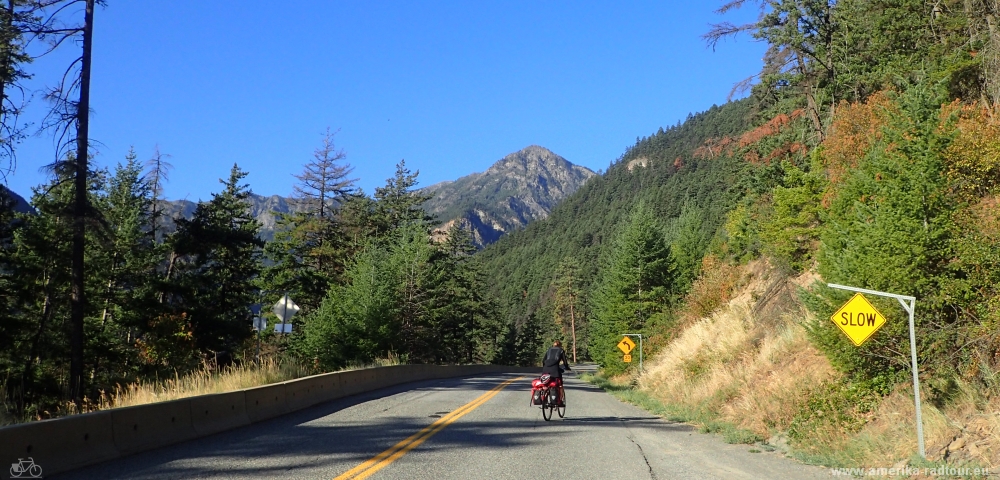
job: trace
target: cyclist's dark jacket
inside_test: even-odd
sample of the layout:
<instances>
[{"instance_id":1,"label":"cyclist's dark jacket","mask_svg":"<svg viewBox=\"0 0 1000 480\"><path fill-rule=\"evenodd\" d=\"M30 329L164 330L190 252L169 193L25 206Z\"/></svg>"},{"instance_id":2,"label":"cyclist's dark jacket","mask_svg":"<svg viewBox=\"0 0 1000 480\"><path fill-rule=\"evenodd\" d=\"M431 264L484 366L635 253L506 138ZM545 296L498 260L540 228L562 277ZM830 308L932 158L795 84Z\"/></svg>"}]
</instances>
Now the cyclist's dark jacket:
<instances>
[{"instance_id":1,"label":"cyclist's dark jacket","mask_svg":"<svg viewBox=\"0 0 1000 480\"><path fill-rule=\"evenodd\" d=\"M560 363L564 364L568 370L569 368L568 361L563 349L559 347L551 347L546 353L543 359L543 374L548 374L553 378L562 378L562 374L559 367Z\"/></svg>"}]
</instances>

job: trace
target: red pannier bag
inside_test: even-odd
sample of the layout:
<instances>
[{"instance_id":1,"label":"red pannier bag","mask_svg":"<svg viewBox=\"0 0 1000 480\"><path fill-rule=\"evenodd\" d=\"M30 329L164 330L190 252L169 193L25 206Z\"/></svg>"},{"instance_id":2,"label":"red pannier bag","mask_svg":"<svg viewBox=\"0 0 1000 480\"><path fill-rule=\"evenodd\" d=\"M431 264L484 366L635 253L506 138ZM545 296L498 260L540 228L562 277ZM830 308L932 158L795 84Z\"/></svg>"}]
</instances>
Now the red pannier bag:
<instances>
[{"instance_id":1,"label":"red pannier bag","mask_svg":"<svg viewBox=\"0 0 1000 480\"><path fill-rule=\"evenodd\" d=\"M537 378L532 381L532 390L531 405L542 405L542 392L549 384L551 377L547 374L543 374L541 377Z\"/></svg>"}]
</instances>

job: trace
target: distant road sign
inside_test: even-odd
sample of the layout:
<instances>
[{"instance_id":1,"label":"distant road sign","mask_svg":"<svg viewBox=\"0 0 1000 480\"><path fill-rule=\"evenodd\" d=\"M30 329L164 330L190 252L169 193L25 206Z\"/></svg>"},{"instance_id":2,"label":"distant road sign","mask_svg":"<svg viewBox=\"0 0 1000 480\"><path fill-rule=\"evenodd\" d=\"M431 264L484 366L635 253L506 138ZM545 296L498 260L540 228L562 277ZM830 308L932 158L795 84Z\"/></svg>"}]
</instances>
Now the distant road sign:
<instances>
[{"instance_id":1,"label":"distant road sign","mask_svg":"<svg viewBox=\"0 0 1000 480\"><path fill-rule=\"evenodd\" d=\"M282 323L286 323L301 309L289 297L287 294L273 306L272 311Z\"/></svg>"},{"instance_id":2,"label":"distant road sign","mask_svg":"<svg viewBox=\"0 0 1000 480\"><path fill-rule=\"evenodd\" d=\"M625 337L616 345L624 354L628 355L635 348L636 344L629 337Z\"/></svg>"},{"instance_id":3,"label":"distant road sign","mask_svg":"<svg viewBox=\"0 0 1000 480\"><path fill-rule=\"evenodd\" d=\"M623 357L623 362L628 363L630 363L632 359L630 354L625 354Z\"/></svg>"},{"instance_id":4,"label":"distant road sign","mask_svg":"<svg viewBox=\"0 0 1000 480\"><path fill-rule=\"evenodd\" d=\"M886 323L886 319L861 293L857 293L831 316L831 320L845 333L856 346L860 346L865 342Z\"/></svg>"},{"instance_id":5,"label":"distant road sign","mask_svg":"<svg viewBox=\"0 0 1000 480\"><path fill-rule=\"evenodd\" d=\"M275 331L279 333L292 333L292 324L286 323L277 323L279 324L275 324Z\"/></svg>"},{"instance_id":6,"label":"distant road sign","mask_svg":"<svg viewBox=\"0 0 1000 480\"><path fill-rule=\"evenodd\" d=\"M254 317L254 330L261 331L265 330L267 325L267 320L261 317Z\"/></svg>"}]
</instances>

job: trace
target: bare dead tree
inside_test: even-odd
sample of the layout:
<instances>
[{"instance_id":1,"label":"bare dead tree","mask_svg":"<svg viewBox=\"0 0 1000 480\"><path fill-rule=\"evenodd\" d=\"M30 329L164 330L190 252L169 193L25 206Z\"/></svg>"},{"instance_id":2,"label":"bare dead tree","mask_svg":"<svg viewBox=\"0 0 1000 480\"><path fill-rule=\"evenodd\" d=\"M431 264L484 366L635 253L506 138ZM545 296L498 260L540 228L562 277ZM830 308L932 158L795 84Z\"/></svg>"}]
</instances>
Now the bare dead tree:
<instances>
[{"instance_id":1,"label":"bare dead tree","mask_svg":"<svg viewBox=\"0 0 1000 480\"><path fill-rule=\"evenodd\" d=\"M332 132L327 128L320 147L314 151L314 160L305 165L303 173L293 176L301 182L293 187L294 196L320 218L325 218L330 212L330 202L334 200L341 200L352 191L357 179L348 179L353 170L352 166L340 163L347 158L344 150L335 148L334 139L337 132Z\"/></svg>"},{"instance_id":2,"label":"bare dead tree","mask_svg":"<svg viewBox=\"0 0 1000 480\"><path fill-rule=\"evenodd\" d=\"M87 182L89 151L90 84L94 5L96 0L86 0L80 73L79 78L79 99L76 111L76 139L77 147L74 186L74 211L72 258L71 315L71 335L70 395L79 409L83 403L83 356L85 301L85 267L84 263L85 249L85 222L89 208L87 196Z\"/></svg>"},{"instance_id":3,"label":"bare dead tree","mask_svg":"<svg viewBox=\"0 0 1000 480\"><path fill-rule=\"evenodd\" d=\"M21 114L32 96L24 87L21 82L33 76L23 68L29 63L52 52L67 39L77 36L81 31L79 26L63 24L62 20L69 6L84 0L0 0L0 163L0 180L5 180L7 175L16 170L16 145L25 138L29 123L21 123Z\"/></svg>"},{"instance_id":4,"label":"bare dead tree","mask_svg":"<svg viewBox=\"0 0 1000 480\"><path fill-rule=\"evenodd\" d=\"M169 171L174 167L166 160L172 155L161 153L158 144L154 148L153 156L144 164L147 170L145 180L150 186L153 195L150 215L152 239L156 242L156 234L157 224L162 213L157 210L159 201L162 200L163 192L163 184L169 181Z\"/></svg>"}]
</instances>

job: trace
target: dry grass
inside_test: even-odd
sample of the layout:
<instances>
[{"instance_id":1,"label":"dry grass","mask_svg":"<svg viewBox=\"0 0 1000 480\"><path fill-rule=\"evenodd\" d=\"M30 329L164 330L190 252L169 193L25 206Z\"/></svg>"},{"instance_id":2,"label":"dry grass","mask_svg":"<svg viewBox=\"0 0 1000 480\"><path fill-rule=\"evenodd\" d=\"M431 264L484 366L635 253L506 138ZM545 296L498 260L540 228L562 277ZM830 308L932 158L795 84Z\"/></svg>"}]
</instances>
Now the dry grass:
<instances>
[{"instance_id":1,"label":"dry grass","mask_svg":"<svg viewBox=\"0 0 1000 480\"><path fill-rule=\"evenodd\" d=\"M163 380L141 381L124 386L118 386L113 393L103 395L98 403L96 410L154 403L207 394L227 392L295 379L311 374L309 369L294 361L279 361L272 359L264 359L259 366L254 363L226 367L220 370L205 368L186 375Z\"/></svg>"},{"instance_id":2,"label":"dry grass","mask_svg":"<svg viewBox=\"0 0 1000 480\"><path fill-rule=\"evenodd\" d=\"M790 292L794 285L805 286L816 279L815 273L789 279L779 277L762 261L744 267L739 291L729 293L723 288L704 289L732 299L704 318L687 323L658 354L648 361L646 373L634 380L651 401L662 402L661 410L695 412L695 423L723 422L765 438L780 439L797 417L810 408L810 399L823 393L825 384L842 385L841 376L809 342L801 322L808 314ZM859 428L846 428L832 420L812 424L807 438L794 443L794 453L806 461L834 466L888 467L913 460L917 445L912 387L902 383L892 394L880 400L874 410L857 418ZM938 464L1000 467L1000 394L989 394L969 385L960 385L960 394L941 410L925 402L922 411L928 461ZM712 299L702 300L701 304L709 305Z\"/></svg>"},{"instance_id":3,"label":"dry grass","mask_svg":"<svg viewBox=\"0 0 1000 480\"><path fill-rule=\"evenodd\" d=\"M313 370L293 360L280 361L271 358L263 360L260 364L251 363L223 368L219 371L207 367L187 375L164 380L140 382L117 388L113 394L103 396L97 409L117 408L173 400L207 394L228 392L296 379L318 373ZM387 358L376 360L369 364L357 364L344 369L349 370L402 364L398 356L391 355Z\"/></svg>"},{"instance_id":4,"label":"dry grass","mask_svg":"<svg viewBox=\"0 0 1000 480\"><path fill-rule=\"evenodd\" d=\"M704 408L717 413L719 419L766 437L786 428L808 399L810 390L836 375L829 364L809 343L801 326L789 320L776 329L755 320L751 306L734 300L727 307L692 325L681 334L651 362L646 374L640 380L640 386L662 401L692 408Z\"/></svg>"},{"instance_id":5,"label":"dry grass","mask_svg":"<svg viewBox=\"0 0 1000 480\"><path fill-rule=\"evenodd\" d=\"M140 381L123 386L118 384L113 392L104 392L96 401L87 401L81 412L71 403L64 404L55 412L45 412L45 418L54 418L81 413L161 402L207 394L227 392L291 380L319 373L308 367L292 360L279 361L273 358L265 358L260 364L250 363L225 367L220 369L205 365L200 370L172 378ZM10 407L4 404L0 411L0 425L14 424L43 419L15 415ZM391 355L387 358L377 359L371 363L350 365L346 370L403 364L398 356Z\"/></svg>"}]
</instances>

